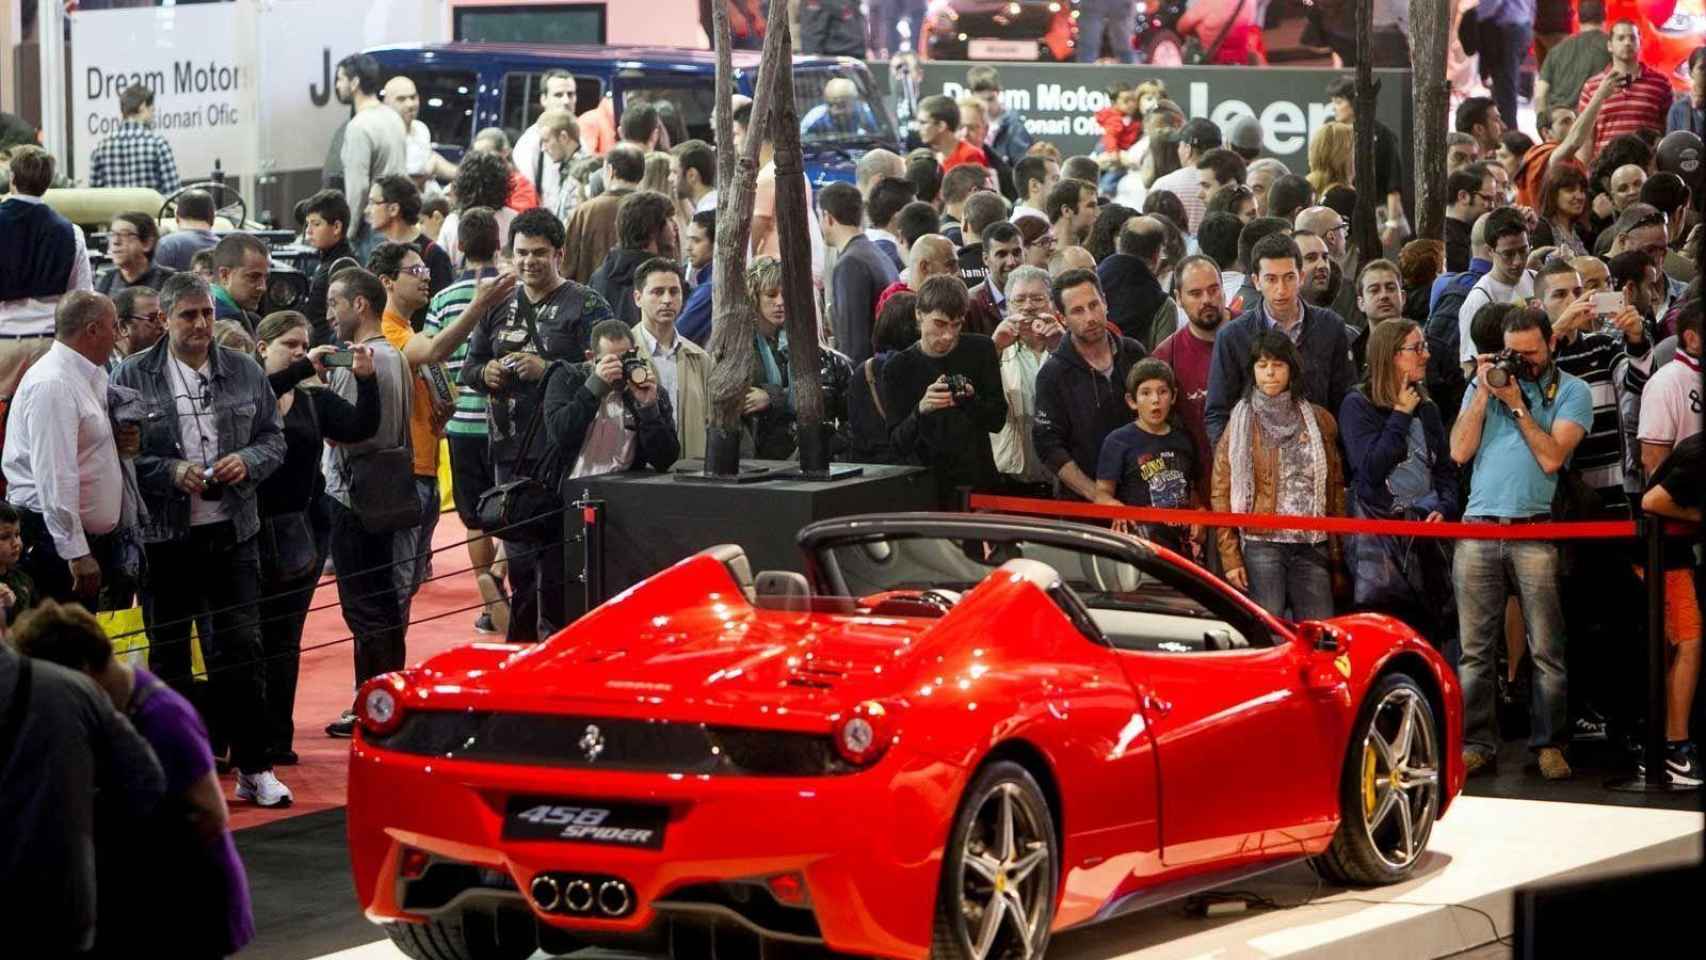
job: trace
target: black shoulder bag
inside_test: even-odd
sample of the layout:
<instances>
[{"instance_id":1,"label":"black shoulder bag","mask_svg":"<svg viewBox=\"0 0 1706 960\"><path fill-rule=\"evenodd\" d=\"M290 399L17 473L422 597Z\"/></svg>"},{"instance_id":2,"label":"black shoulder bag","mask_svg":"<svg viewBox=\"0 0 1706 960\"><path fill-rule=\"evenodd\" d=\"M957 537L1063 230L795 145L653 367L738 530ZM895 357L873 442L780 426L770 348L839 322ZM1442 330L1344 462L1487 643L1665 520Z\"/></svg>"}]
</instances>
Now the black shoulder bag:
<instances>
[{"instance_id":1,"label":"black shoulder bag","mask_svg":"<svg viewBox=\"0 0 1706 960\"><path fill-rule=\"evenodd\" d=\"M493 487L480 494L476 509L482 531L497 535L500 539L528 543L547 543L558 539L562 529L558 516L564 507L555 485L534 476L519 476L513 480ZM523 463L535 437L543 424L545 387L553 371L549 366L539 385L540 399L522 435L515 463L519 465ZM549 479L555 471L548 467L557 456L554 449L541 462L536 472Z\"/></svg>"}]
</instances>

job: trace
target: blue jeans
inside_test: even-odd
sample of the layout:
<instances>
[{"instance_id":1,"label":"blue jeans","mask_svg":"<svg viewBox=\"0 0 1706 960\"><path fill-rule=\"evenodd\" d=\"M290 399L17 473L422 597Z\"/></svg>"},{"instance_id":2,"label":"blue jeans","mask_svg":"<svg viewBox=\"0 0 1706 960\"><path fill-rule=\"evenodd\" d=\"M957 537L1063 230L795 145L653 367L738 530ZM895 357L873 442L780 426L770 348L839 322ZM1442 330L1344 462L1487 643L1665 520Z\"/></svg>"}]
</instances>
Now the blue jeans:
<instances>
[{"instance_id":1,"label":"blue jeans","mask_svg":"<svg viewBox=\"0 0 1706 960\"><path fill-rule=\"evenodd\" d=\"M1118 3L1094 2L1081 5L1078 26L1078 39L1075 57L1078 62L1093 62L1098 59L1103 42L1104 33L1108 34L1108 45L1117 61L1130 64L1136 62L1136 55L1132 45L1135 18L1133 3Z\"/></svg>"},{"instance_id":2,"label":"blue jeans","mask_svg":"<svg viewBox=\"0 0 1706 960\"><path fill-rule=\"evenodd\" d=\"M1497 752L1498 738L1494 729L1495 651L1503 645L1505 601L1514 587L1527 626L1529 653L1535 666L1530 705L1532 749L1565 744L1568 736L1564 625L1559 590L1559 551L1555 544L1539 541L1500 541L1466 540L1457 542L1453 570L1462 654L1458 673L1463 686L1465 749L1491 754Z\"/></svg>"},{"instance_id":3,"label":"blue jeans","mask_svg":"<svg viewBox=\"0 0 1706 960\"><path fill-rule=\"evenodd\" d=\"M1277 617L1285 617L1289 605L1294 620L1324 619L1334 615L1328 543L1292 543L1245 539L1242 549L1251 597L1261 607Z\"/></svg>"},{"instance_id":4,"label":"blue jeans","mask_svg":"<svg viewBox=\"0 0 1706 960\"><path fill-rule=\"evenodd\" d=\"M1521 68L1532 39L1532 27L1528 24L1520 23L1483 25L1481 61L1481 73L1488 78L1492 97L1506 126L1515 130L1518 119L1518 86Z\"/></svg>"}]
</instances>

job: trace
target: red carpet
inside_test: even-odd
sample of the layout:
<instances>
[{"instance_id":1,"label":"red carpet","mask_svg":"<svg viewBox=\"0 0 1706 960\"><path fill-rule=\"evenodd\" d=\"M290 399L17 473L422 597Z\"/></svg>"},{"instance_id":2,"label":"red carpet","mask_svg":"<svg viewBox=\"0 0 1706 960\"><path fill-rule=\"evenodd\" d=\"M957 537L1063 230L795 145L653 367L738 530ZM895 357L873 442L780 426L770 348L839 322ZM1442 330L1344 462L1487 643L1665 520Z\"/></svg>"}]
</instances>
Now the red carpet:
<instances>
[{"instance_id":1,"label":"red carpet","mask_svg":"<svg viewBox=\"0 0 1706 960\"><path fill-rule=\"evenodd\" d=\"M319 588L302 637L303 654L295 708L297 766L277 767L276 774L295 793L292 807L270 810L229 799L234 795L235 773L222 777L231 810L231 827L239 829L345 805L349 740L328 738L322 728L349 706L353 695L353 666L350 634L338 608L336 586L328 583ZM433 556L432 576L436 578L424 584L414 599L407 639L408 662L412 665L444 649L482 637L473 628L480 598L466 549L461 546L467 535L454 511L442 515L434 536L434 548L445 548Z\"/></svg>"}]
</instances>

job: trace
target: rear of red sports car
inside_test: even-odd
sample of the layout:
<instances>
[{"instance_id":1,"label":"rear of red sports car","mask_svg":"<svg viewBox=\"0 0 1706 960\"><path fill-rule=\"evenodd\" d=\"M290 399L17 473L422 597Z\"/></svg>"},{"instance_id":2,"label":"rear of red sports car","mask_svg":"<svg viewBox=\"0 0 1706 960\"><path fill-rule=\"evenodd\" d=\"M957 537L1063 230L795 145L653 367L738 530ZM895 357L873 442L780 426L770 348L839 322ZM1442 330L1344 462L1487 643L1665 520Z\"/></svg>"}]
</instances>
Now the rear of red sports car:
<instances>
[{"instance_id":1,"label":"rear of red sports car","mask_svg":"<svg viewBox=\"0 0 1706 960\"><path fill-rule=\"evenodd\" d=\"M349 840L359 900L370 919L384 924L407 953L421 938L468 937L462 956L519 956L592 942L674 947L678 956L707 955L713 935L725 952L744 938L758 957L757 940L899 957L924 955L938 874L940 835L965 771L897 747L880 702L865 696L881 689L882 668L930 623L891 617L881 623L751 610L744 602L719 603L734 585L716 562L673 574L668 589L701 598L698 606L640 600L598 611L555 640L531 649L490 643L458 650L364 688L350 767ZM638 635L633 610L649 610L645 644L576 644L573 636ZM810 633L810 656L797 655L796 641Z\"/></svg>"}]
</instances>

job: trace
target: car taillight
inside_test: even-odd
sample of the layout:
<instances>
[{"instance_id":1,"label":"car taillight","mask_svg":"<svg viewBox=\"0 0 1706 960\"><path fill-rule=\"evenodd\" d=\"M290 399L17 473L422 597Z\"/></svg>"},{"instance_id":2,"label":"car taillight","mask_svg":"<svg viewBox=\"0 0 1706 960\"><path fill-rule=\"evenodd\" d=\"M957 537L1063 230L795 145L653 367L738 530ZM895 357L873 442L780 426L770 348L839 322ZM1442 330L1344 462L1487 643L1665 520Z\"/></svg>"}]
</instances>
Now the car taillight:
<instances>
[{"instance_id":1,"label":"car taillight","mask_svg":"<svg viewBox=\"0 0 1706 960\"><path fill-rule=\"evenodd\" d=\"M374 678L364 685L357 697L355 707L357 717L364 730L373 736L386 736L396 731L402 722L404 711L402 705L405 682L400 674L393 673Z\"/></svg>"},{"instance_id":2,"label":"car taillight","mask_svg":"<svg viewBox=\"0 0 1706 960\"><path fill-rule=\"evenodd\" d=\"M882 704L874 701L868 701L860 704L837 722L833 735L835 749L847 762L856 766L864 766L874 763L885 752L893 737L891 714Z\"/></svg>"}]
</instances>

